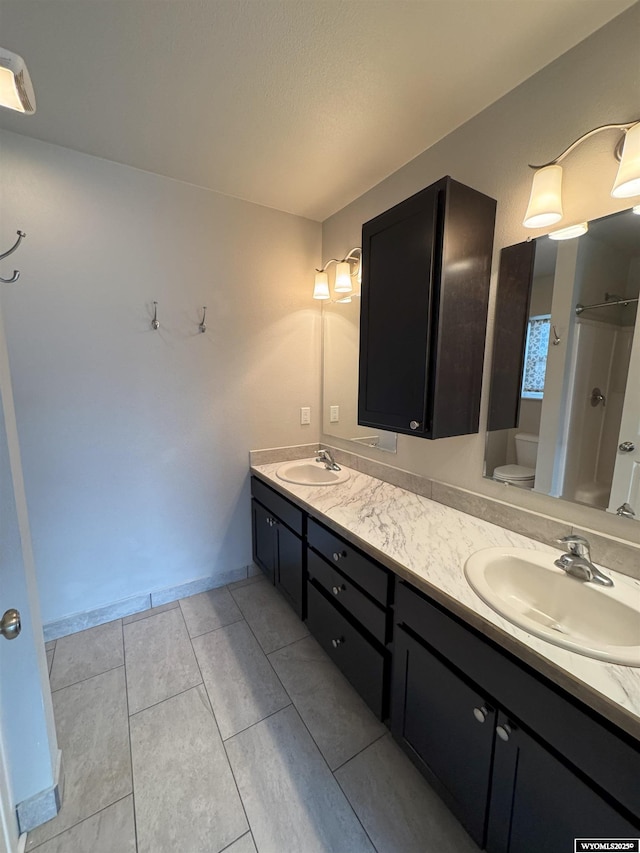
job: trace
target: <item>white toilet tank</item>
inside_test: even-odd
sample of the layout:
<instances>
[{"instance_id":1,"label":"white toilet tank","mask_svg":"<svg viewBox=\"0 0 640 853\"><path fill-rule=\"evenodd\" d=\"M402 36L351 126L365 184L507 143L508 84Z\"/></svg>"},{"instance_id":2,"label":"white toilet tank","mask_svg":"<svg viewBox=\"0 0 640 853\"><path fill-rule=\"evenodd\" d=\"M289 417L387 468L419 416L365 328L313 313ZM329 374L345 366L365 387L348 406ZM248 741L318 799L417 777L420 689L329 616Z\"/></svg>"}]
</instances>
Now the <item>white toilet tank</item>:
<instances>
[{"instance_id":1,"label":"white toilet tank","mask_svg":"<svg viewBox=\"0 0 640 853\"><path fill-rule=\"evenodd\" d=\"M497 481L523 489L532 489L535 482L535 471L537 459L538 441L538 436L526 433L516 433L515 439L517 464L510 464L497 467L492 477Z\"/></svg>"},{"instance_id":2,"label":"white toilet tank","mask_svg":"<svg viewBox=\"0 0 640 853\"><path fill-rule=\"evenodd\" d=\"M535 469L537 461L537 457L539 436L527 433L516 433L515 438L516 454L517 464L526 467Z\"/></svg>"}]
</instances>

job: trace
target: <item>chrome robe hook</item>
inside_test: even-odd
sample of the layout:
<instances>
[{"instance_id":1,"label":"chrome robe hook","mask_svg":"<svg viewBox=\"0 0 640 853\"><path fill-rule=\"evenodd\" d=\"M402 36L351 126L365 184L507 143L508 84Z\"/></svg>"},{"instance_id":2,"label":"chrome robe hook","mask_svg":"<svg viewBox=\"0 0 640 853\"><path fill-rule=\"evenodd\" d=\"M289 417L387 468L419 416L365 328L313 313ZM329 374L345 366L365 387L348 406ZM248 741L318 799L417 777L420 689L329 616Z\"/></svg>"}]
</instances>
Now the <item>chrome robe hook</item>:
<instances>
[{"instance_id":1,"label":"chrome robe hook","mask_svg":"<svg viewBox=\"0 0 640 853\"><path fill-rule=\"evenodd\" d=\"M151 328L154 330L158 330L160 327L160 323L157 317L157 301L153 301L154 309L154 315L151 324Z\"/></svg>"},{"instance_id":2,"label":"chrome robe hook","mask_svg":"<svg viewBox=\"0 0 640 853\"><path fill-rule=\"evenodd\" d=\"M26 236L24 232L17 230L18 239L10 249L0 255L0 261L12 254L19 246L21 242ZM19 270L14 270L12 278L7 279L0 277L0 282L5 283L13 283L17 281L20 275Z\"/></svg>"},{"instance_id":3,"label":"chrome robe hook","mask_svg":"<svg viewBox=\"0 0 640 853\"><path fill-rule=\"evenodd\" d=\"M199 325L199 330L201 333L205 333L207 328L205 320L206 320L206 310L207 310L206 306L203 306L203 315L202 320Z\"/></svg>"}]
</instances>

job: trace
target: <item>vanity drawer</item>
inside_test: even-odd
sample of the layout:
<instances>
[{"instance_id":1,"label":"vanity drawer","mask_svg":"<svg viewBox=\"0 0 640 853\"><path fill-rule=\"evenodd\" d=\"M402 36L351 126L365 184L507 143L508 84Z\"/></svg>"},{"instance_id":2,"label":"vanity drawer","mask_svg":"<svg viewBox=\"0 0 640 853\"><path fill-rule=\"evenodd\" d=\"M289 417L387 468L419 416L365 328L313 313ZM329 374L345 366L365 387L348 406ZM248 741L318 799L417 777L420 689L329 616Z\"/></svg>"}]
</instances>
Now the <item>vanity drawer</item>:
<instances>
[{"instance_id":1,"label":"vanity drawer","mask_svg":"<svg viewBox=\"0 0 640 853\"><path fill-rule=\"evenodd\" d=\"M303 512L297 507L258 479L252 476L251 483L251 490L252 496L297 534L302 535L303 531Z\"/></svg>"},{"instance_id":2,"label":"vanity drawer","mask_svg":"<svg viewBox=\"0 0 640 853\"><path fill-rule=\"evenodd\" d=\"M387 606L390 581L390 576L388 572L341 538L314 520L310 518L308 524L308 544L339 569L341 573L356 583L383 606Z\"/></svg>"},{"instance_id":3,"label":"vanity drawer","mask_svg":"<svg viewBox=\"0 0 640 853\"><path fill-rule=\"evenodd\" d=\"M310 581L307 585L307 626L314 637L377 716L382 719L386 712L384 699L385 693L385 655L373 646L324 596Z\"/></svg>"},{"instance_id":4,"label":"vanity drawer","mask_svg":"<svg viewBox=\"0 0 640 853\"><path fill-rule=\"evenodd\" d=\"M381 644L385 644L387 637L387 612L380 605L373 601L356 587L350 580L313 551L309 550L307 564L309 577L316 580L337 603L343 607L373 635Z\"/></svg>"}]
</instances>

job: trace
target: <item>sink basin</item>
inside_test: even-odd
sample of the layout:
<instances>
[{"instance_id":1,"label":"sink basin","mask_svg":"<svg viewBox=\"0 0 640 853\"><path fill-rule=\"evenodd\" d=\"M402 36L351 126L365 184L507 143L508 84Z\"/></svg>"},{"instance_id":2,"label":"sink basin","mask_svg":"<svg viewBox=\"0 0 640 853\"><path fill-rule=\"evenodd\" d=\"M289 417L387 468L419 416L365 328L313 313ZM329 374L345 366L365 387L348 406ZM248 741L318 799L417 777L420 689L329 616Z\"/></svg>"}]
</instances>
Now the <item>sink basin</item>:
<instances>
[{"instance_id":1,"label":"sink basin","mask_svg":"<svg viewBox=\"0 0 640 853\"><path fill-rule=\"evenodd\" d=\"M276 472L277 477L287 482L303 485L311 485L318 486L333 485L344 482L349 479L350 472L342 467L340 471L334 471L326 469L323 463L318 463L312 458L285 463Z\"/></svg>"},{"instance_id":2,"label":"sink basin","mask_svg":"<svg viewBox=\"0 0 640 853\"><path fill-rule=\"evenodd\" d=\"M465 575L470 585L485 603L509 621L532 634L554 644L590 657L630 666L640 666L640 591L631 584L618 580L613 588L606 588L571 577L552 563L559 554L514 548L490 548L476 552L465 563Z\"/></svg>"}]
</instances>

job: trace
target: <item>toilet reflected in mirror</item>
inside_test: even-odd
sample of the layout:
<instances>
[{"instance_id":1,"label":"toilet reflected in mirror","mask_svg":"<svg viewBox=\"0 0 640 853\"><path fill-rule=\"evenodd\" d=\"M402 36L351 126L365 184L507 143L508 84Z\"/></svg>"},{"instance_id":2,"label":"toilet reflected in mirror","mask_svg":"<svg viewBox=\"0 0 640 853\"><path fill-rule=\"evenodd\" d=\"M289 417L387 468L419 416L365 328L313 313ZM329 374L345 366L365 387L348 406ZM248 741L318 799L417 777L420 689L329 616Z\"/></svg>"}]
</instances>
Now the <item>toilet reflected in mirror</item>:
<instances>
[{"instance_id":1,"label":"toilet reflected in mirror","mask_svg":"<svg viewBox=\"0 0 640 853\"><path fill-rule=\"evenodd\" d=\"M496 467L493 473L493 477L496 481L511 485L521 489L533 489L535 480L539 435L524 433L515 433L515 441L516 464L507 464Z\"/></svg>"}]
</instances>

